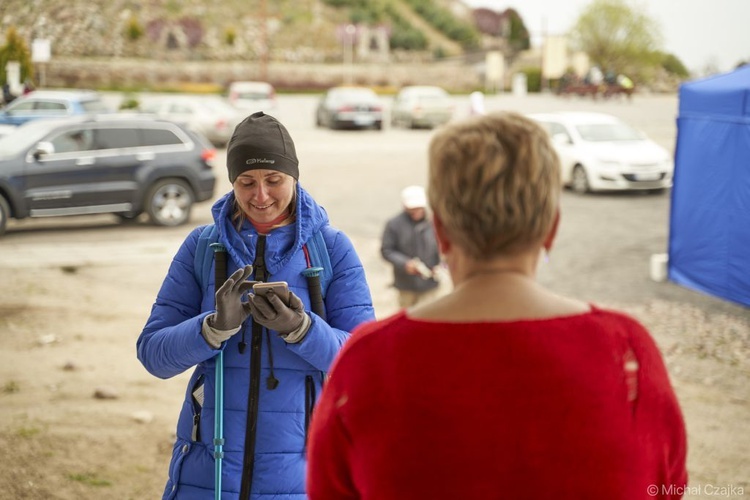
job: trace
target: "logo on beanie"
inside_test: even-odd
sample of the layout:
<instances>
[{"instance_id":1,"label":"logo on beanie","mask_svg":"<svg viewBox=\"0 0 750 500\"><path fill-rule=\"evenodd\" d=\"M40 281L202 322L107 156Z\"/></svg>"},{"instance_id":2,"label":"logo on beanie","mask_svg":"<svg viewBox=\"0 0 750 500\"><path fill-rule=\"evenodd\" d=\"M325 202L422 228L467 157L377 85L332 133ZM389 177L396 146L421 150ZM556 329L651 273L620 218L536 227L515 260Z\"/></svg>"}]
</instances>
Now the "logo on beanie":
<instances>
[{"instance_id":1,"label":"logo on beanie","mask_svg":"<svg viewBox=\"0 0 750 500\"><path fill-rule=\"evenodd\" d=\"M271 164L275 164L276 161L272 159L262 158L249 158L251 159L247 159L245 163L248 165L252 165L260 163Z\"/></svg>"}]
</instances>

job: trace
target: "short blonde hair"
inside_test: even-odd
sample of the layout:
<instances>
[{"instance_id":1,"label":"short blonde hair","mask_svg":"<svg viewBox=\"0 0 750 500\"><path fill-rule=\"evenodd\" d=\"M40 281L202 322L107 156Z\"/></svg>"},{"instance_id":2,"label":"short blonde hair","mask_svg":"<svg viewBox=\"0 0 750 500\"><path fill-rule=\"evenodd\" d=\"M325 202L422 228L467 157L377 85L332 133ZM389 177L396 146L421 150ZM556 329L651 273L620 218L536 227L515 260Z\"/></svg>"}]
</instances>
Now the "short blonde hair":
<instances>
[{"instance_id":1,"label":"short blonde hair","mask_svg":"<svg viewBox=\"0 0 750 500\"><path fill-rule=\"evenodd\" d=\"M446 125L436 132L429 145L429 165L428 198L432 210L441 221L451 239L474 259L483 260L506 254L513 254L541 243L551 230L558 206L561 188L559 159L546 132L539 124L519 114L511 112L496 112Z\"/></svg>"}]
</instances>

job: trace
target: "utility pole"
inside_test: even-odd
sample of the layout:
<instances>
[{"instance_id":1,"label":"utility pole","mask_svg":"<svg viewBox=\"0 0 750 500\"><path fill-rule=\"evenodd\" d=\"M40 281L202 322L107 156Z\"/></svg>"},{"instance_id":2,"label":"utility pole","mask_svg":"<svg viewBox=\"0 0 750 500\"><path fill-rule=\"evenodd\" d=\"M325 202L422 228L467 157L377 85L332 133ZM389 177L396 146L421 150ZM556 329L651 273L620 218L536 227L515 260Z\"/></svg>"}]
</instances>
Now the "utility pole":
<instances>
[{"instance_id":1,"label":"utility pole","mask_svg":"<svg viewBox=\"0 0 750 500\"><path fill-rule=\"evenodd\" d=\"M353 80L353 70L354 48L356 30L356 26L352 24L348 24L344 29L344 74L344 83L347 85L351 85Z\"/></svg>"},{"instance_id":2,"label":"utility pole","mask_svg":"<svg viewBox=\"0 0 750 500\"><path fill-rule=\"evenodd\" d=\"M268 31L268 23L267 0L260 0L260 5L259 9L260 21L261 52L260 57L260 80L264 81L268 81L268 64L269 54Z\"/></svg>"}]
</instances>

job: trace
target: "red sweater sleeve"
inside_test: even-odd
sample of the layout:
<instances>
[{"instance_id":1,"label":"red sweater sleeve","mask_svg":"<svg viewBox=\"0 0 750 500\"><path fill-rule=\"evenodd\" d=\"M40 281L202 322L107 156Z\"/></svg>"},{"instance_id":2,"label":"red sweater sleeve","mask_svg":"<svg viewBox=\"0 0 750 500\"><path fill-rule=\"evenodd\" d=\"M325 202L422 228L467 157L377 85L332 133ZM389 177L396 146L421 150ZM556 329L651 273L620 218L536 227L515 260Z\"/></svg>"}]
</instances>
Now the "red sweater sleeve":
<instances>
[{"instance_id":1,"label":"red sweater sleeve","mask_svg":"<svg viewBox=\"0 0 750 500\"><path fill-rule=\"evenodd\" d=\"M347 342L334 362L331 369L330 374L312 418L308 443L308 457L315 457L308 460L307 483L307 493L310 500L325 500L356 499L360 498L353 481L351 467L351 439L342 421L339 410L347 404L347 396L344 389L339 385L340 380L347 381L346 367L341 365L347 365L345 353L350 350L352 342ZM374 323L369 325L365 324L351 332L353 338L363 335L363 330L370 330L376 327Z\"/></svg>"},{"instance_id":2,"label":"red sweater sleeve","mask_svg":"<svg viewBox=\"0 0 750 500\"><path fill-rule=\"evenodd\" d=\"M671 384L665 364L659 349L653 338L641 324L629 318L631 325L628 329L630 345L634 351L639 364L639 394L635 409L635 420L639 425L650 427L643 435L645 439L651 438L655 441L667 441L669 445L664 447L664 454L661 458L670 476L663 478L665 497L676 499L681 497L688 480L688 474L686 468L687 442L684 419L677 399ZM644 443L652 449L657 448L653 443Z\"/></svg>"}]
</instances>

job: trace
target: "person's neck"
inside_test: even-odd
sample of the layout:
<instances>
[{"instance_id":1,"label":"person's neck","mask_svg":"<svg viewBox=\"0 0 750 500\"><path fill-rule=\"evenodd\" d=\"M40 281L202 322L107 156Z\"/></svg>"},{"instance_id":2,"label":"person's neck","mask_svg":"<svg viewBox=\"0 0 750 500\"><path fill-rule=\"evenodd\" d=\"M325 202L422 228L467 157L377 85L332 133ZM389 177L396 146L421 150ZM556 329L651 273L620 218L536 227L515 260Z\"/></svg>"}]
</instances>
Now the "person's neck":
<instances>
[{"instance_id":1,"label":"person's neck","mask_svg":"<svg viewBox=\"0 0 750 500\"><path fill-rule=\"evenodd\" d=\"M288 211L283 213L275 219L267 223L261 222L256 221L250 218L247 218L259 234L267 234L274 228L281 225L284 221L290 217L290 213Z\"/></svg>"},{"instance_id":2,"label":"person's neck","mask_svg":"<svg viewBox=\"0 0 750 500\"><path fill-rule=\"evenodd\" d=\"M454 263L452 275L453 284L457 287L464 283L492 282L505 279L522 278L533 281L536 276L536 268L537 260L530 255L523 254L511 257L506 257L485 261L478 261L464 257Z\"/></svg>"}]
</instances>

